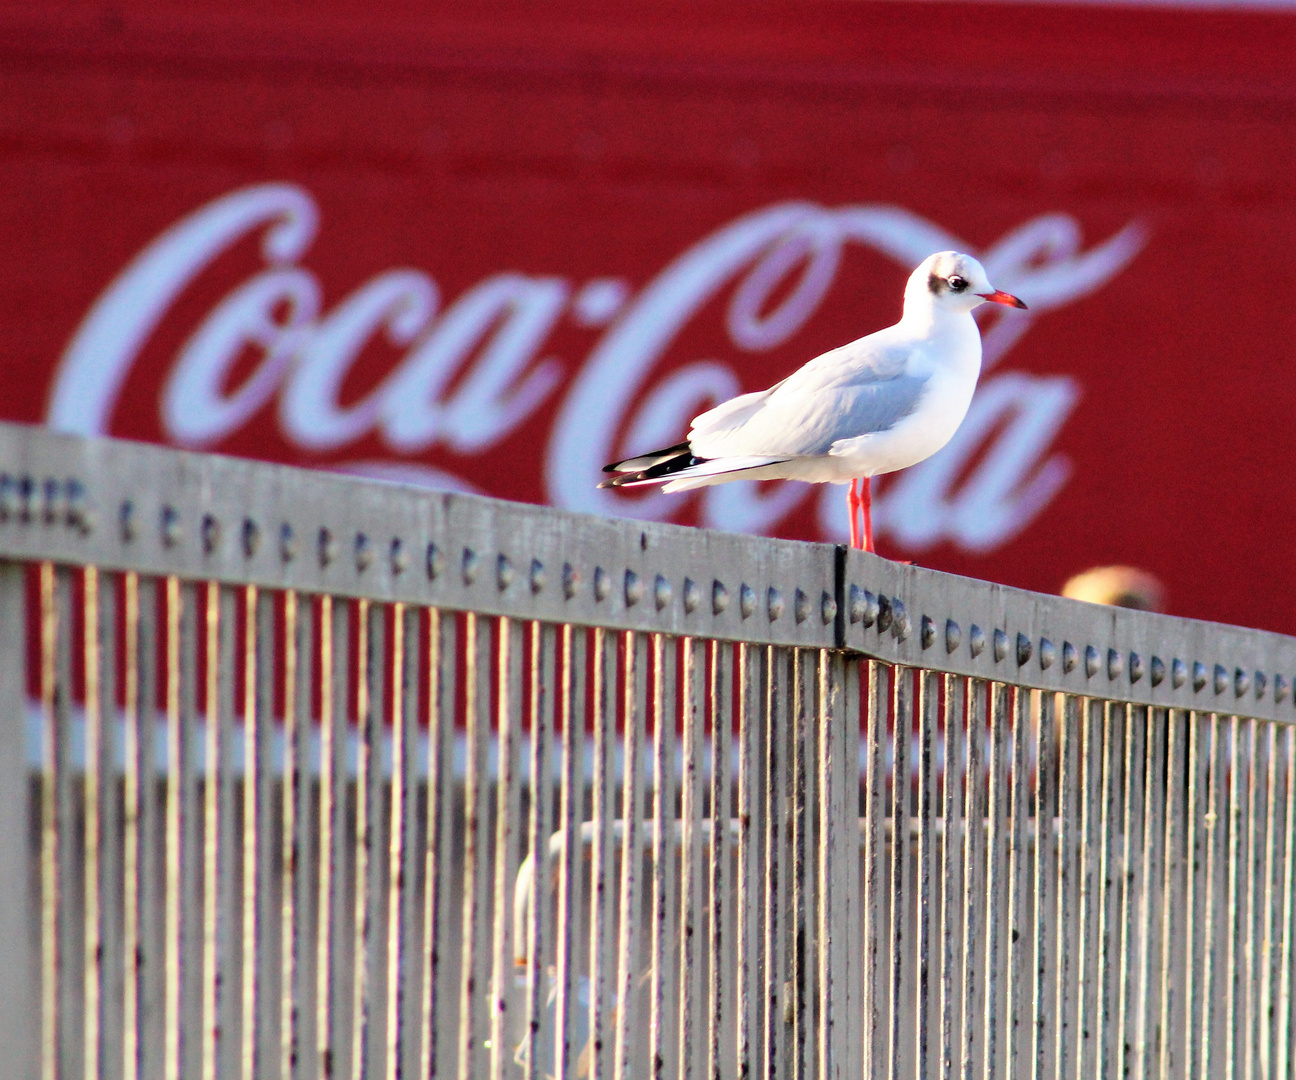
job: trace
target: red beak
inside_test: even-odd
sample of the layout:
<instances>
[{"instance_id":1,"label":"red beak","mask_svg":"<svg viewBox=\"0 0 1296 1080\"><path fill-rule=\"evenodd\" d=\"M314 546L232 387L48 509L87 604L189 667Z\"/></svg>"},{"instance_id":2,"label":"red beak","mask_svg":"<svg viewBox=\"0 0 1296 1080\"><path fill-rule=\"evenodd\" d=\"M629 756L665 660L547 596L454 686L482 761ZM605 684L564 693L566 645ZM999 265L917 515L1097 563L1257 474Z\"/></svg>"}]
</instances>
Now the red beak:
<instances>
[{"instance_id":1,"label":"red beak","mask_svg":"<svg viewBox=\"0 0 1296 1080\"><path fill-rule=\"evenodd\" d=\"M1012 295L1002 291L994 291L994 292L983 294L976 294L985 300L1021 309L1026 309L1027 305L1020 299Z\"/></svg>"}]
</instances>

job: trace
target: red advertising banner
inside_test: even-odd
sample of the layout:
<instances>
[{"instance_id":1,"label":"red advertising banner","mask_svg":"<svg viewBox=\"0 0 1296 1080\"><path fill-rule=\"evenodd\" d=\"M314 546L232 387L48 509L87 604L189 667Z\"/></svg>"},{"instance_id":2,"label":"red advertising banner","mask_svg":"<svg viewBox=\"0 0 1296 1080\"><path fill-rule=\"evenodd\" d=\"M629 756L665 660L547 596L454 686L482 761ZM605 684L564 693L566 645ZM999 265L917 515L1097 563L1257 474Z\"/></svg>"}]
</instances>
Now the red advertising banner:
<instances>
[{"instance_id":1,"label":"red advertising banner","mask_svg":"<svg viewBox=\"0 0 1296 1080\"><path fill-rule=\"evenodd\" d=\"M0 9L0 417L574 508L842 543L848 526L840 486L735 483L677 495L596 489L605 461L679 440L690 417L729 395L767 387L816 354L895 321L907 273L930 252L952 247L980 257L996 287L1023 297L1029 312L984 311L981 383L963 428L936 458L875 483L874 525L883 554L1048 592L1093 564L1129 563L1161 578L1172 612L1296 632L1296 575L1286 534L1296 518L1293 267L1296 239L1296 9L1226 11L900 2L842 4L458 5L455 16L357 5L137 4Z\"/></svg>"}]
</instances>

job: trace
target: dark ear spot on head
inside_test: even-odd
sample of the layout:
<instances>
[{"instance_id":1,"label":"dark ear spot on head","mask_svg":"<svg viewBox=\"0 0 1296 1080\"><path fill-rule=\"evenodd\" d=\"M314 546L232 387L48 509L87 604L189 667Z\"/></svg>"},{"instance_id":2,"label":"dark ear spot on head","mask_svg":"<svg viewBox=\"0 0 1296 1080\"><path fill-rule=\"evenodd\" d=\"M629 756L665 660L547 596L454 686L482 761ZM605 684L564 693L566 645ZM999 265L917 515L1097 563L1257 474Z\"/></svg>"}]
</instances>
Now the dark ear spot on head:
<instances>
[{"instance_id":1,"label":"dark ear spot on head","mask_svg":"<svg viewBox=\"0 0 1296 1080\"><path fill-rule=\"evenodd\" d=\"M929 273L928 284L929 291L934 295L939 295L941 288L944 282L935 272Z\"/></svg>"}]
</instances>

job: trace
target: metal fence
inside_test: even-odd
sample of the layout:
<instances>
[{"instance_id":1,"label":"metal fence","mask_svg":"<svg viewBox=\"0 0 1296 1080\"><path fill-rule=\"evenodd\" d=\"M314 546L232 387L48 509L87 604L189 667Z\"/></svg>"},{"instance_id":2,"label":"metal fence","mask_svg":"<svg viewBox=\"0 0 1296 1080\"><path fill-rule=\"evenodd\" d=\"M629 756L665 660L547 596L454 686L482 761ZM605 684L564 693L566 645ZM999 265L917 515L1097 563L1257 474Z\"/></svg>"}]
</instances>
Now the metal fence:
<instances>
[{"instance_id":1,"label":"metal fence","mask_svg":"<svg viewBox=\"0 0 1296 1080\"><path fill-rule=\"evenodd\" d=\"M577 515L240 461L0 426L0 1056L6 1077L426 1077L1288 1077L1292 1059L1296 641L1260 632L1085 605L904 566L849 550Z\"/></svg>"}]
</instances>

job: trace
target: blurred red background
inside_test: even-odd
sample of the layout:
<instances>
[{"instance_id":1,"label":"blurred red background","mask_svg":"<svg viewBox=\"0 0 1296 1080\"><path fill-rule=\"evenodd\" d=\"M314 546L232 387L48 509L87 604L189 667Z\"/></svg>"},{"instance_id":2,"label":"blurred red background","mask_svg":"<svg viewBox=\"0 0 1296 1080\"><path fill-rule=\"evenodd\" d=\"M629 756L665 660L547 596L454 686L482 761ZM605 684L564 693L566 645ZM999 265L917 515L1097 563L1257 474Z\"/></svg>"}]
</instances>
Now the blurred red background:
<instances>
[{"instance_id":1,"label":"blurred red background","mask_svg":"<svg viewBox=\"0 0 1296 1080\"><path fill-rule=\"evenodd\" d=\"M1176 613L1296 632L1296 576L1287 535L1296 517L1292 483L1296 265L1296 11L961 3L496 4L472 0L445 11L333 1L309 5L230 2L0 5L0 418L478 490L509 498L840 543L847 529L841 488L764 485L656 498L594 492L602 462L682 435L688 417L722 395L767 386L815 354L895 321L907 271L930 251L956 245L984 257L996 286L1021 294L1032 310L985 322L988 363L960 444L926 465L878 484L878 544L885 555L1049 592L1087 566L1122 561L1157 573Z\"/></svg>"}]
</instances>

